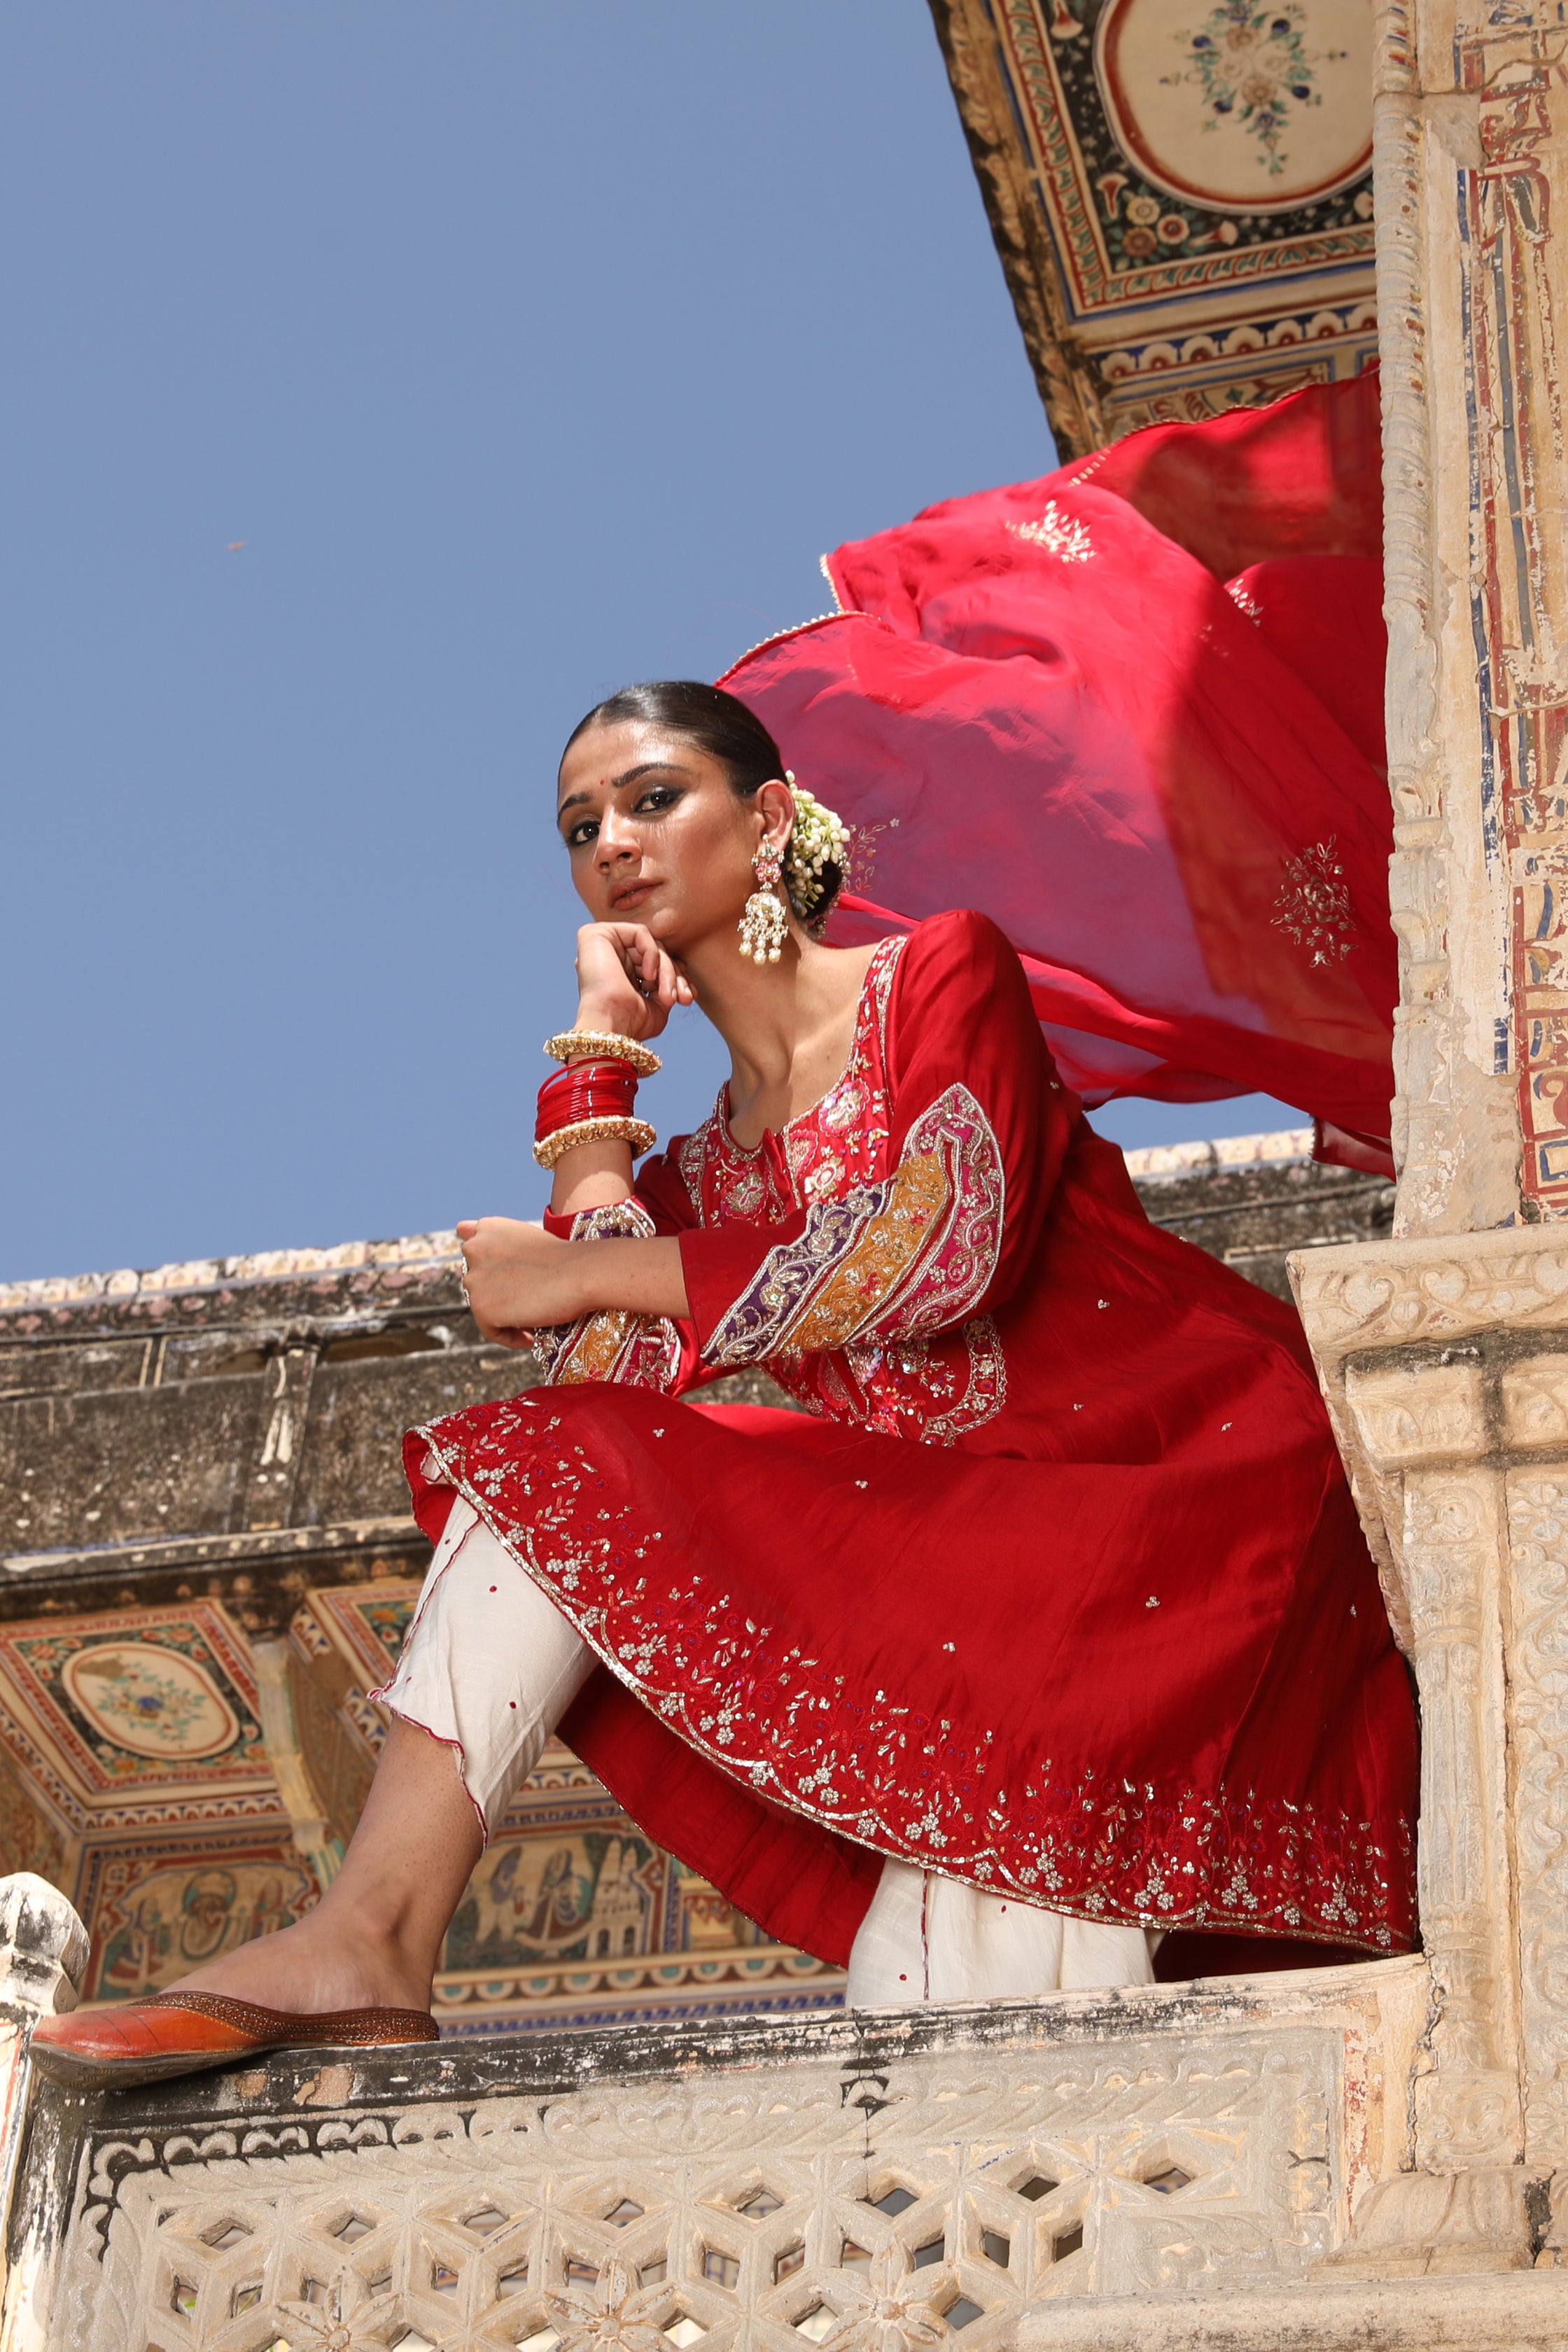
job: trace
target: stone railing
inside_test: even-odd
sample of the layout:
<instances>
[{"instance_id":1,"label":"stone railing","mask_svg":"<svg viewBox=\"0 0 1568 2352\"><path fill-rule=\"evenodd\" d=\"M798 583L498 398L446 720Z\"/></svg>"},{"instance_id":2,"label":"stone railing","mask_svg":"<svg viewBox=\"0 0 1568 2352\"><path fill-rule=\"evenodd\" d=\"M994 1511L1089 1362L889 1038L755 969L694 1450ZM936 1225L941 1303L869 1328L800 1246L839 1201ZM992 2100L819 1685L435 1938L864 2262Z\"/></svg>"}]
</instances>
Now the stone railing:
<instances>
[{"instance_id":1,"label":"stone railing","mask_svg":"<svg viewBox=\"0 0 1568 2352\"><path fill-rule=\"evenodd\" d=\"M250 2067L106 2096L36 2088L26 2137L7 2141L11 2261L5 2352L52 2345L80 2352L353 2352L353 2347L526 2347L526 2352L653 2352L692 2344L892 2352L958 2339L978 2352L1072 2340L1131 2348L1200 2299L1214 2326L1227 2294L1299 2315L1349 2305L1332 2273L1359 2207L1409 2155L1406 2085L1428 2015L1428 1972L1410 1958L1275 1979L985 2006L510 2037L398 2051L283 2053ZM28 2028L76 1958L69 1906L35 1880L4 1882L10 1943L9 2111L16 2114Z\"/></svg>"}]
</instances>

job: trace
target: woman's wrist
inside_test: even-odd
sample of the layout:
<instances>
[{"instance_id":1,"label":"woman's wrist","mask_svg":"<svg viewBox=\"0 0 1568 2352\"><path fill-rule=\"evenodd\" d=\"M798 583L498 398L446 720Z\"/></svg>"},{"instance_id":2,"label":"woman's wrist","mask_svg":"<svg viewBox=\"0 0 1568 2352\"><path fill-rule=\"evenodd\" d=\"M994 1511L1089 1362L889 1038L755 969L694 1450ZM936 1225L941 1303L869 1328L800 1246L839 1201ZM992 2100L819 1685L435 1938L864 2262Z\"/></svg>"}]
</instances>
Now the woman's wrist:
<instances>
[{"instance_id":1,"label":"woman's wrist","mask_svg":"<svg viewBox=\"0 0 1568 2352\"><path fill-rule=\"evenodd\" d=\"M567 1310L560 1319L574 1322L596 1310L596 1304L591 1294L593 1286L588 1278L592 1269L584 1263L586 1253L591 1245L587 1241L563 1241L563 1279L568 1301Z\"/></svg>"},{"instance_id":2,"label":"woman's wrist","mask_svg":"<svg viewBox=\"0 0 1568 2352\"><path fill-rule=\"evenodd\" d=\"M611 1205L633 1195L633 1170L630 1146L623 1141L600 1140L582 1143L562 1156L555 1164L550 1210L557 1216L574 1216L584 1210Z\"/></svg>"},{"instance_id":3,"label":"woman's wrist","mask_svg":"<svg viewBox=\"0 0 1568 2352\"><path fill-rule=\"evenodd\" d=\"M597 1004L590 997L580 1001L572 1028L573 1032L589 1034L624 1035L637 1042L627 1020L625 1006Z\"/></svg>"},{"instance_id":4,"label":"woman's wrist","mask_svg":"<svg viewBox=\"0 0 1568 2352\"><path fill-rule=\"evenodd\" d=\"M588 1239L565 1244L573 1255L567 1278L575 1301L571 1319L605 1311L682 1318L689 1313L678 1239L667 1237L650 1238L627 1236Z\"/></svg>"}]
</instances>

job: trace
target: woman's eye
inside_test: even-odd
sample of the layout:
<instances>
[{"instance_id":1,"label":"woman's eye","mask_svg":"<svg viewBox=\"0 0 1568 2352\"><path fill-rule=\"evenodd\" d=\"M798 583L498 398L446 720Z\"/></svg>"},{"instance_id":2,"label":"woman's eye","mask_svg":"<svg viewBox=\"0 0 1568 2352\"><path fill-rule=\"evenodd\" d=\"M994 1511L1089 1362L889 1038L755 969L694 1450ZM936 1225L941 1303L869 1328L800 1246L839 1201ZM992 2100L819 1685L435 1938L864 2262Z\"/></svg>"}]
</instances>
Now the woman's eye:
<instances>
[{"instance_id":1,"label":"woman's eye","mask_svg":"<svg viewBox=\"0 0 1568 2352\"><path fill-rule=\"evenodd\" d=\"M569 829L565 837L568 847L573 849L585 845L595 837L598 828L597 820L584 820Z\"/></svg>"},{"instance_id":2,"label":"woman's eye","mask_svg":"<svg viewBox=\"0 0 1568 2352\"><path fill-rule=\"evenodd\" d=\"M667 786L654 786L639 796L637 805L637 813L653 814L661 813L675 804L681 796L676 789Z\"/></svg>"}]
</instances>

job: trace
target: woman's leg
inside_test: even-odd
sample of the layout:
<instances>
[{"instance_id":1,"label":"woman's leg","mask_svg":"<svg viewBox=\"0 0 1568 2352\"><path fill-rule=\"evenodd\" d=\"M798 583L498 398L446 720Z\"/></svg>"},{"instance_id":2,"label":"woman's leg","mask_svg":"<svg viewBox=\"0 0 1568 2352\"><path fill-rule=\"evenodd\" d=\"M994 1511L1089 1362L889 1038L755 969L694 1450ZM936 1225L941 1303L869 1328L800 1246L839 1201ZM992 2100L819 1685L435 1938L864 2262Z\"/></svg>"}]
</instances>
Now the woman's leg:
<instances>
[{"instance_id":1,"label":"woman's leg","mask_svg":"<svg viewBox=\"0 0 1568 2352\"><path fill-rule=\"evenodd\" d=\"M479 1820L463 1785L451 1750L420 1728L395 1720L342 1870L313 1910L297 1924L238 1948L180 1980L177 1990L217 1992L272 2009L307 2012L371 2007L429 2009L433 1977L447 1926L484 1847Z\"/></svg>"},{"instance_id":2,"label":"woman's leg","mask_svg":"<svg viewBox=\"0 0 1568 2352\"><path fill-rule=\"evenodd\" d=\"M493 1826L596 1662L579 1636L464 1503L458 1501L437 1551L395 1676L383 1694L395 1716L365 1807L340 1873L305 1920L226 1954L169 1989L220 1993L273 2009L309 2012L363 2007L427 2008L447 1928Z\"/></svg>"}]
</instances>

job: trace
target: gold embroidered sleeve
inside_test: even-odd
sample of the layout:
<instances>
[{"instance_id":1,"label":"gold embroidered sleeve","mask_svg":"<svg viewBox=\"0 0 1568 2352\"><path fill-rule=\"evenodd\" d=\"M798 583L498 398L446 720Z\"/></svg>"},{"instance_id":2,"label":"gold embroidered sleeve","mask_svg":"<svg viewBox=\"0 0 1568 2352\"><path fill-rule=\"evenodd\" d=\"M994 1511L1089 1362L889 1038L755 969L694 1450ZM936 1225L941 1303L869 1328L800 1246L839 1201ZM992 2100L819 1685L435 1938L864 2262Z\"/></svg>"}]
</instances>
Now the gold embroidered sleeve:
<instances>
[{"instance_id":1,"label":"gold embroidered sleeve","mask_svg":"<svg viewBox=\"0 0 1568 2352\"><path fill-rule=\"evenodd\" d=\"M534 1345L544 1364L546 1384L561 1386L590 1382L614 1382L671 1392L678 1382L683 1357L679 1326L670 1318L641 1316L624 1310L606 1308L568 1324L535 1331ZM657 1238L657 1226L639 1201L629 1199L580 1213L574 1221L571 1239Z\"/></svg>"},{"instance_id":2,"label":"gold embroidered sleeve","mask_svg":"<svg viewBox=\"0 0 1568 2352\"><path fill-rule=\"evenodd\" d=\"M902 1159L889 1179L813 1208L801 1236L769 1252L748 1287L716 1325L704 1354L710 1362L751 1364L773 1356L837 1349L873 1332L884 1338L908 1336L963 1321L988 1286L998 1262L1005 1211L1004 1169L997 1139L978 1100L962 1085L948 1088L910 1129Z\"/></svg>"}]
</instances>

